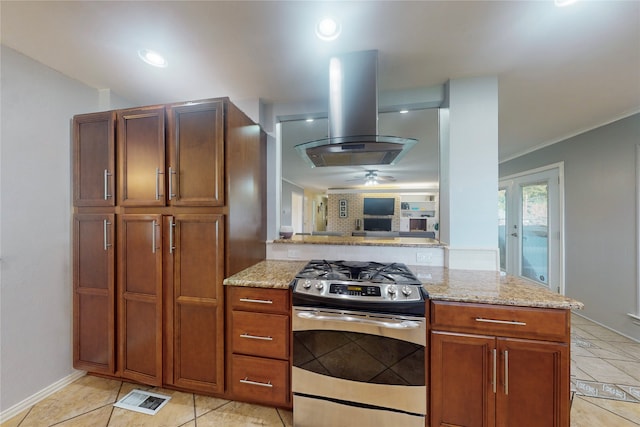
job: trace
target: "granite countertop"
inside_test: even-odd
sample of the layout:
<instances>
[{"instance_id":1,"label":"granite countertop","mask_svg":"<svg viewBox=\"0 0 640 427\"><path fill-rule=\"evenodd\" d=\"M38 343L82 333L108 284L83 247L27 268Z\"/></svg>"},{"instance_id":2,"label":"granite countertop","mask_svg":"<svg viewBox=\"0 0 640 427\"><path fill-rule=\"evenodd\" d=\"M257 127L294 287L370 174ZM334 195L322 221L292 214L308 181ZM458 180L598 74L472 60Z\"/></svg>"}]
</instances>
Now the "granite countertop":
<instances>
[{"instance_id":1,"label":"granite countertop","mask_svg":"<svg viewBox=\"0 0 640 427\"><path fill-rule=\"evenodd\" d=\"M429 238L411 237L388 237L366 236L333 236L311 235L295 235L288 239L279 239L273 240L273 243L295 244L314 244L337 245L372 246L393 246L416 247L421 247L430 246L439 247L446 246L437 240Z\"/></svg>"},{"instance_id":2,"label":"granite countertop","mask_svg":"<svg viewBox=\"0 0 640 427\"><path fill-rule=\"evenodd\" d=\"M422 282L432 300L484 303L504 305L549 308L572 309L580 309L584 307L582 303L551 291L545 287L528 281L511 276L505 276L493 271L452 270L442 267L408 266ZM287 289L297 273L306 265L307 261L293 261L265 260L234 275L224 280L224 285L233 286L242 286Z\"/></svg>"}]
</instances>

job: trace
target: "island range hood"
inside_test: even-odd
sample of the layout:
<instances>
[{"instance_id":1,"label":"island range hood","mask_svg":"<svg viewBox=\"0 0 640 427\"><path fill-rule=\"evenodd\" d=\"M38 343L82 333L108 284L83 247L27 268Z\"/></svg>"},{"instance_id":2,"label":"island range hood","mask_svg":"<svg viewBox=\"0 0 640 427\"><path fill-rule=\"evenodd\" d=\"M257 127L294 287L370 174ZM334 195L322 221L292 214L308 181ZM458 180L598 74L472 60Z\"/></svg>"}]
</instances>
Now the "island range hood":
<instances>
[{"instance_id":1,"label":"island range hood","mask_svg":"<svg viewBox=\"0 0 640 427\"><path fill-rule=\"evenodd\" d=\"M378 99L377 82L378 52L373 50L345 54L331 58L329 66L329 127L328 138L308 142L295 146L301 157L313 167L369 165L382 165L395 164L417 141L416 139L378 135Z\"/></svg>"}]
</instances>

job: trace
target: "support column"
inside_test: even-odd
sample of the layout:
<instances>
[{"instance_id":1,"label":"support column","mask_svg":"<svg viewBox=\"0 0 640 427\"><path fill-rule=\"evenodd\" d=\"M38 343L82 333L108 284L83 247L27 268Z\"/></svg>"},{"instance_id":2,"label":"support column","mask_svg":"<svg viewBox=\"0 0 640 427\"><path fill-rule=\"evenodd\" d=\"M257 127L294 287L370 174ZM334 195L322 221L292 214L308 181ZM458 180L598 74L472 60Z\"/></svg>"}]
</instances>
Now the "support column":
<instances>
[{"instance_id":1,"label":"support column","mask_svg":"<svg viewBox=\"0 0 640 427\"><path fill-rule=\"evenodd\" d=\"M499 270L499 257L497 231L498 151L498 77L480 77L450 80L445 88L445 99L440 114L440 240L448 245L445 256L446 265L453 269Z\"/></svg>"}]
</instances>

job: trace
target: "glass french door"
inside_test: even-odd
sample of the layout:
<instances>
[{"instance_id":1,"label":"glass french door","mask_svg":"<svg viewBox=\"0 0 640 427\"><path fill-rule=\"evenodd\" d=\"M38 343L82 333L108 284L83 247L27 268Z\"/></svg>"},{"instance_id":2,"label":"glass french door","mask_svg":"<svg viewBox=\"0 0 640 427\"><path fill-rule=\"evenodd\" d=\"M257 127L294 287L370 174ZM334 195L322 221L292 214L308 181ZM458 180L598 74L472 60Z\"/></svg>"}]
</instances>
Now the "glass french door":
<instances>
[{"instance_id":1,"label":"glass french door","mask_svg":"<svg viewBox=\"0 0 640 427\"><path fill-rule=\"evenodd\" d=\"M549 169L508 177L500 181L498 197L498 229L501 270L508 274L532 280L560 293L563 292L562 209L560 185L560 167L554 167Z\"/></svg>"}]
</instances>

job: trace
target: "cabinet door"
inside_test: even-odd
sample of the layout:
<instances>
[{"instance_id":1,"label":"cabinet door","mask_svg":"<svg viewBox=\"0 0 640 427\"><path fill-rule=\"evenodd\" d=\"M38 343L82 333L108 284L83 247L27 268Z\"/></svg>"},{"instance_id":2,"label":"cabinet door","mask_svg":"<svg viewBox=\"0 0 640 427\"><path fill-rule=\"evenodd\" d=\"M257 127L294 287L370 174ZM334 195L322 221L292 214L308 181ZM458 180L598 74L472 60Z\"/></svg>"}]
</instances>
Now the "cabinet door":
<instances>
[{"instance_id":1,"label":"cabinet door","mask_svg":"<svg viewBox=\"0 0 640 427\"><path fill-rule=\"evenodd\" d=\"M431 427L447 426L484 427L493 426L495 422L495 394L497 359L494 337L458 334L433 331L431 337Z\"/></svg>"},{"instance_id":2,"label":"cabinet door","mask_svg":"<svg viewBox=\"0 0 640 427\"><path fill-rule=\"evenodd\" d=\"M73 201L75 206L115 206L114 192L115 173L115 112L103 112L75 116L73 120L73 154L74 158L73 179Z\"/></svg>"},{"instance_id":3,"label":"cabinet door","mask_svg":"<svg viewBox=\"0 0 640 427\"><path fill-rule=\"evenodd\" d=\"M118 125L118 179L119 201L122 206L165 206L165 179L164 175L165 167L165 118L164 107L160 106L117 111Z\"/></svg>"},{"instance_id":4,"label":"cabinet door","mask_svg":"<svg viewBox=\"0 0 640 427\"><path fill-rule=\"evenodd\" d=\"M123 377L151 385L161 385L162 381L162 236L160 229L162 216L158 215L125 214L120 216L118 235L119 273L118 294L119 332L119 368Z\"/></svg>"},{"instance_id":5,"label":"cabinet door","mask_svg":"<svg viewBox=\"0 0 640 427\"><path fill-rule=\"evenodd\" d=\"M114 275L115 271L113 242L115 225L113 214L76 214L74 218L73 240L74 326L74 368L92 372L113 375L115 371L115 317Z\"/></svg>"},{"instance_id":6,"label":"cabinet door","mask_svg":"<svg viewBox=\"0 0 640 427\"><path fill-rule=\"evenodd\" d=\"M170 330L167 334L167 363L171 368L167 381L176 386L204 392L224 392L224 301L222 284L224 277L224 215L208 214L184 214L173 217L173 225L169 225L170 243L168 247L172 279L170 283L171 305L168 309L167 324Z\"/></svg>"},{"instance_id":7,"label":"cabinet door","mask_svg":"<svg viewBox=\"0 0 640 427\"><path fill-rule=\"evenodd\" d=\"M167 114L168 119L167 128L169 156L168 170L168 199L172 205L193 206L224 206L224 131L223 118L224 104L220 101L197 104L174 106L168 107Z\"/></svg>"},{"instance_id":8,"label":"cabinet door","mask_svg":"<svg viewBox=\"0 0 640 427\"><path fill-rule=\"evenodd\" d=\"M512 426L527 427L543 426L556 427L569 425L570 377L568 370L570 365L568 345L560 343L498 338L498 349L500 357L499 372L500 381L497 397L497 426L506 427Z\"/></svg>"}]
</instances>

